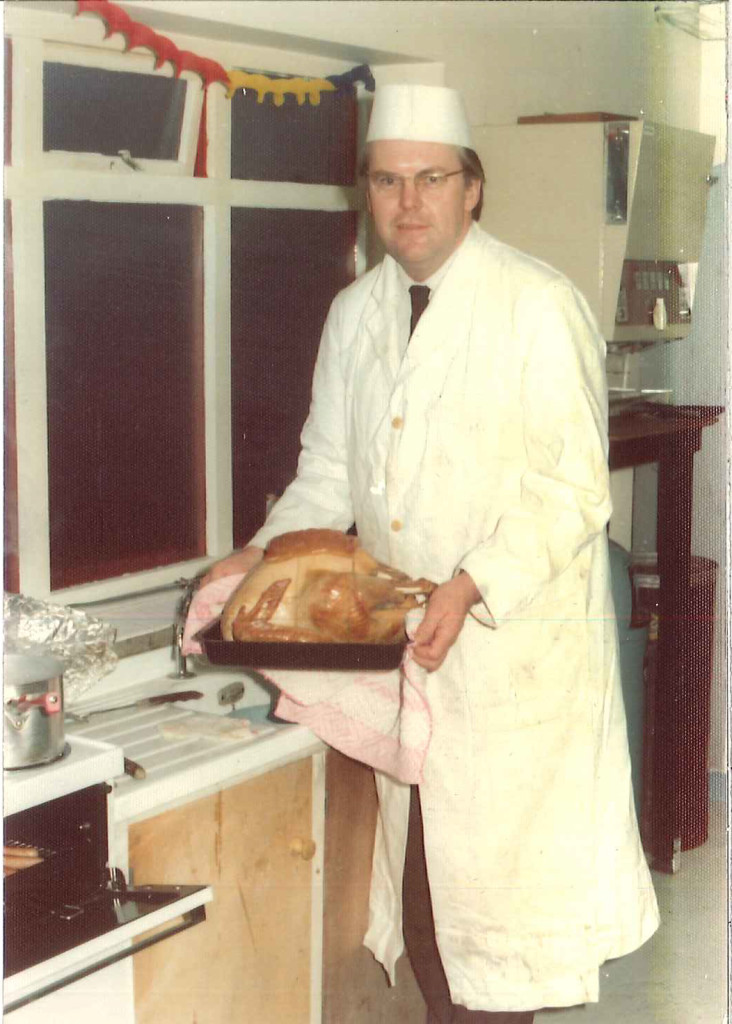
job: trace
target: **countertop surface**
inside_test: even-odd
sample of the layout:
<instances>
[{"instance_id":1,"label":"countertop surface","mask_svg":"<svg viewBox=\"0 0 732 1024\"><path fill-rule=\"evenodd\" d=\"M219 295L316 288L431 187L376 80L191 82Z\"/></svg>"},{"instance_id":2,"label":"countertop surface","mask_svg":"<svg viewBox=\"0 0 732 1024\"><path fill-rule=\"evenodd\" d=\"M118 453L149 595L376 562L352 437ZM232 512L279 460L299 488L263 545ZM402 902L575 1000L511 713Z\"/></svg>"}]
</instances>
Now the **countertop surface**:
<instances>
[{"instance_id":1,"label":"countertop surface","mask_svg":"<svg viewBox=\"0 0 732 1024\"><path fill-rule=\"evenodd\" d=\"M323 744L305 727L276 720L271 714L274 694L253 674L235 670L203 672L187 679L174 680L165 674L74 707L75 714L84 714L94 707L130 704L159 694L188 689L203 694L198 699L161 705L139 705L92 715L85 721L66 720L68 738L80 737L104 742L122 750L124 757L142 767L144 779L122 774L113 779L113 819L119 823L139 820L324 749ZM218 697L229 685L244 682L244 696L234 705L222 705Z\"/></svg>"},{"instance_id":2,"label":"countertop surface","mask_svg":"<svg viewBox=\"0 0 732 1024\"><path fill-rule=\"evenodd\" d=\"M123 772L123 755L117 747L98 740L84 738L77 742L66 744L63 756L50 763L3 772L3 815L8 816L37 806L47 801L59 798L86 786L107 781Z\"/></svg>"},{"instance_id":3,"label":"countertop surface","mask_svg":"<svg viewBox=\"0 0 732 1024\"><path fill-rule=\"evenodd\" d=\"M71 750L98 745L112 752L107 777L113 788L111 804L114 822L122 823L142 819L325 749L323 744L308 728L276 720L270 715L278 690L255 670L210 665L205 658L187 658L190 675L178 676L171 643L174 610L182 595L179 588L86 606L85 611L117 626L117 665L74 702L65 701L65 731ZM57 795L53 787L60 774L57 764L24 771L23 776L41 801ZM192 700L152 706L139 703L150 697L180 691L192 691L200 695ZM142 770L142 779L123 772L123 759L137 763ZM84 722L77 718L99 709L114 709L123 704L124 708L91 715ZM5 772L6 786L20 787L11 777L20 773ZM80 760L75 755L61 767Z\"/></svg>"}]
</instances>

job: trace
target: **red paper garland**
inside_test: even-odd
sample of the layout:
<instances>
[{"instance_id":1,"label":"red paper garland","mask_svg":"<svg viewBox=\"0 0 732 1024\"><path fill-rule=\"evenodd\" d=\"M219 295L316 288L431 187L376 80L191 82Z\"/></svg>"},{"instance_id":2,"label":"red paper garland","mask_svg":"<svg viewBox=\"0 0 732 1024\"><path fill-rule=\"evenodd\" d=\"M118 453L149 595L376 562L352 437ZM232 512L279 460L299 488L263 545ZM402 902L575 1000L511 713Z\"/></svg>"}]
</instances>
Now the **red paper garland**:
<instances>
[{"instance_id":1,"label":"red paper garland","mask_svg":"<svg viewBox=\"0 0 732 1024\"><path fill-rule=\"evenodd\" d=\"M222 65L210 59L201 57L189 51L180 51L171 40L155 32L146 25L132 20L126 12L108 0L77 0L77 15L92 13L101 17L106 23L105 39L118 32L126 37L125 51L144 46L155 54L155 67L160 68L167 60L173 65L175 76L179 77L182 71L189 70L199 74L207 88L213 81L228 85L228 74Z\"/></svg>"},{"instance_id":2,"label":"red paper garland","mask_svg":"<svg viewBox=\"0 0 732 1024\"><path fill-rule=\"evenodd\" d=\"M171 40L155 32L147 26L130 18L126 12L108 0L77 0L77 16L86 13L92 13L101 17L106 24L105 39L117 32L125 36L126 42L125 51L144 46L155 55L155 67L159 68L168 60L173 66L176 78L186 69L196 73L203 79L204 91L194 171L196 177L207 177L206 159L208 142L206 125L207 117L207 88L213 81L228 85L228 75L223 66L210 59L201 57L189 51L180 51Z\"/></svg>"}]
</instances>

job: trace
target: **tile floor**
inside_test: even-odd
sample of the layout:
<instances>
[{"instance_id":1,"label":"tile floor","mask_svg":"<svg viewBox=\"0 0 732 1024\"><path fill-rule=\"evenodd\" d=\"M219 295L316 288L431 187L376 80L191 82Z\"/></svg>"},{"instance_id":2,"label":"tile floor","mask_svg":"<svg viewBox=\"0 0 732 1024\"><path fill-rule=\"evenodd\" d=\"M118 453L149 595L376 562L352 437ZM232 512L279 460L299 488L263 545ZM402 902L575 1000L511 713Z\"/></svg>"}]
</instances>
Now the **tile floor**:
<instances>
[{"instance_id":1,"label":"tile floor","mask_svg":"<svg viewBox=\"0 0 732 1024\"><path fill-rule=\"evenodd\" d=\"M729 909L729 864L726 804L714 801L711 805L708 842L697 849L681 854L677 874L652 873L661 912L661 927L648 943L633 954L607 964L602 969L600 1003L563 1010L544 1011L536 1016L536 1024L729 1024L729 1002L728 931Z\"/></svg>"}]
</instances>

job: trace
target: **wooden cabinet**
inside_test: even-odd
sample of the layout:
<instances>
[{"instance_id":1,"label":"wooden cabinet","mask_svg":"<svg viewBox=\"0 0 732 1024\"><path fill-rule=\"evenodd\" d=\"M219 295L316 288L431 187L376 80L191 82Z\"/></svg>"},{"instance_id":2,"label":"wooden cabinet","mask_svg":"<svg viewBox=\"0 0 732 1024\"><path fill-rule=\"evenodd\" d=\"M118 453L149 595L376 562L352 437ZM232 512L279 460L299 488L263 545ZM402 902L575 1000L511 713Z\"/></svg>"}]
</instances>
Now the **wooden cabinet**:
<instances>
[{"instance_id":1,"label":"wooden cabinet","mask_svg":"<svg viewBox=\"0 0 732 1024\"><path fill-rule=\"evenodd\" d=\"M207 907L207 922L133 956L136 1024L371 1024L422 1024L426 1010L406 957L398 963L398 985L390 988L386 974L362 943L368 920L368 898L378 803L372 770L332 750L302 760L129 826L129 866L135 884L176 882L211 884L215 898Z\"/></svg>"},{"instance_id":2,"label":"wooden cabinet","mask_svg":"<svg viewBox=\"0 0 732 1024\"><path fill-rule=\"evenodd\" d=\"M426 1012L425 1005L406 957L401 958L397 966L397 986L390 987L385 972L362 943L368 921L368 902L372 857L377 814L377 798L373 771L333 750L327 754L326 769L327 809L325 827L325 877L323 955L323 1024L423 1024Z\"/></svg>"},{"instance_id":3,"label":"wooden cabinet","mask_svg":"<svg viewBox=\"0 0 732 1024\"><path fill-rule=\"evenodd\" d=\"M644 784L643 842L653 868L669 874L677 869L676 854L687 845L684 840L688 824L689 779L696 773L706 782L706 739L689 744L688 734L700 717L698 712L699 634L709 629L711 616L694 607L697 589L693 584L693 560L691 552L694 454L702 447L702 430L714 423L724 411L721 407L648 405L610 418L610 470L658 463L657 544L658 573L660 577L658 638L656 646L655 686L646 696L646 777ZM701 756L693 767L684 755L701 744ZM692 780L691 791L698 792L698 784Z\"/></svg>"},{"instance_id":4,"label":"wooden cabinet","mask_svg":"<svg viewBox=\"0 0 732 1024\"><path fill-rule=\"evenodd\" d=\"M320 960L319 943L312 943L314 899L320 885L319 852L313 838L313 766L317 759L304 759L129 827L129 861L135 885L149 882L208 883L214 887L214 901L207 906L207 922L134 956L135 1024L232 1024L244 1021L260 1024L306 1024L311 1021L311 953Z\"/></svg>"}]
</instances>

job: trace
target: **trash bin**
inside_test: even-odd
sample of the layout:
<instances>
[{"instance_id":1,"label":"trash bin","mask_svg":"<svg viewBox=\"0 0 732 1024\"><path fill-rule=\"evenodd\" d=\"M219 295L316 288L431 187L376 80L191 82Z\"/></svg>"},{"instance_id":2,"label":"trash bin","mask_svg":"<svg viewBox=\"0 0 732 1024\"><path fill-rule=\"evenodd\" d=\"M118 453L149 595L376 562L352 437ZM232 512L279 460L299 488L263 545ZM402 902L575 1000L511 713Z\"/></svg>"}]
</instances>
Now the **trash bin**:
<instances>
[{"instance_id":1,"label":"trash bin","mask_svg":"<svg viewBox=\"0 0 732 1024\"><path fill-rule=\"evenodd\" d=\"M679 834L682 851L701 846L708 839L709 795L708 751L709 744L716 584L718 567L714 560L692 555L690 567L690 612L687 618L673 627L684 630L682 657L685 663L677 668L685 682L679 712L682 727L677 729L677 746L673 755L679 767ZM655 620L649 637L646 661L646 697L664 684L657 676L657 660L654 649L657 638L656 623L663 631L663 623L658 617L660 581L655 553L634 557L630 569L634 599L632 621L640 625ZM647 786L642 803L642 817L650 830L653 817L653 789ZM648 699L644 730L646 742L654 733L653 702ZM646 759L646 774L652 773L653 747Z\"/></svg>"},{"instance_id":2,"label":"trash bin","mask_svg":"<svg viewBox=\"0 0 732 1024\"><path fill-rule=\"evenodd\" d=\"M646 653L648 633L648 619L637 622L633 620L633 593L630 571L632 559L630 553L614 541L609 541L611 581L618 630L620 671L627 724L634 798L637 817L640 822L642 807L644 719L645 700L644 689L644 661Z\"/></svg>"}]
</instances>

